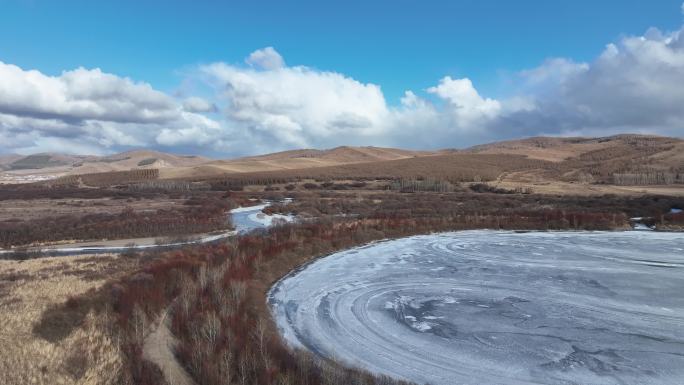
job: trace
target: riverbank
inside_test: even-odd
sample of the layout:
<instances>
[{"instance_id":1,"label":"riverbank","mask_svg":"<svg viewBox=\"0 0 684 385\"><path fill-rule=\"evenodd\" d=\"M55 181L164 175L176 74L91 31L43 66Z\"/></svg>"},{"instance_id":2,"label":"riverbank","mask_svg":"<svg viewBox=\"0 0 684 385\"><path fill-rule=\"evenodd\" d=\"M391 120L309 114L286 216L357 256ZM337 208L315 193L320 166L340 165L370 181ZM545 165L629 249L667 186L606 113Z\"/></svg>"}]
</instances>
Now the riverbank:
<instances>
[{"instance_id":1,"label":"riverbank","mask_svg":"<svg viewBox=\"0 0 684 385\"><path fill-rule=\"evenodd\" d=\"M42 246L8 249L0 249L0 259L24 259L46 256L91 255L130 252L137 252L153 250L164 250L195 245L199 245L216 242L238 234L247 232L260 228L267 228L275 224L292 222L295 216L276 214L265 215L262 210L270 206L271 202L232 209L228 213L231 217L235 230L220 231L200 234L192 234L181 237L151 237L66 243L57 245Z\"/></svg>"}]
</instances>

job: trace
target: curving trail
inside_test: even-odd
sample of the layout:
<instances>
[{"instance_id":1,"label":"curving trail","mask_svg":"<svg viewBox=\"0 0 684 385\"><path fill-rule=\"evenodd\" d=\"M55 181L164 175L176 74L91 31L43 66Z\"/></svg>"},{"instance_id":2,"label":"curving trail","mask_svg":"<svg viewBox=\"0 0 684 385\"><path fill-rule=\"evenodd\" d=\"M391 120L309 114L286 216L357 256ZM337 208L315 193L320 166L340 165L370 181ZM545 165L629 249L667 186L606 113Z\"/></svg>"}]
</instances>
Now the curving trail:
<instances>
[{"instance_id":1,"label":"curving trail","mask_svg":"<svg viewBox=\"0 0 684 385\"><path fill-rule=\"evenodd\" d=\"M169 322L167 316L170 308L167 308L162 315L156 324L145 338L143 346L143 357L156 365L161 371L166 381L170 385L194 385L195 383L181 363L179 362L174 353L177 341L169 328Z\"/></svg>"},{"instance_id":2,"label":"curving trail","mask_svg":"<svg viewBox=\"0 0 684 385\"><path fill-rule=\"evenodd\" d=\"M531 232L470 231L413 237L382 242L334 254L313 263L278 282L268 295L277 324L289 344L353 365L421 383L446 384L681 384L684 374L684 234L640 232Z\"/></svg>"}]
</instances>

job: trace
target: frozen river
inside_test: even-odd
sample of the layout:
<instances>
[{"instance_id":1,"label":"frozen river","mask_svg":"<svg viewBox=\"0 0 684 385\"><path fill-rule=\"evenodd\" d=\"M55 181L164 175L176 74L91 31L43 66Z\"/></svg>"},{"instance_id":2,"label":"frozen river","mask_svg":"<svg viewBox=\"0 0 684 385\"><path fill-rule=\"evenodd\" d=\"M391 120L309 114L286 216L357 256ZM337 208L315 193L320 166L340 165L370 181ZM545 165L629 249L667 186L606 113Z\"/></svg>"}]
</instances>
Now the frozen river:
<instances>
[{"instance_id":1,"label":"frozen river","mask_svg":"<svg viewBox=\"0 0 684 385\"><path fill-rule=\"evenodd\" d=\"M264 204L237 208L230 211L232 221L236 231L239 234L246 233L258 229L267 229L272 226L279 223L285 223L294 221L294 216L290 215L275 214L267 215L261 211L271 205L271 203L266 203Z\"/></svg>"},{"instance_id":2,"label":"frozen river","mask_svg":"<svg viewBox=\"0 0 684 385\"><path fill-rule=\"evenodd\" d=\"M272 204L268 202L262 204L232 209L229 213L235 230L221 231L205 234L189 235L189 239L176 241L165 241L161 238L154 237L106 240L76 243L69 243L39 248L29 248L30 251L52 256L67 255L90 255L118 253L130 250L139 250L170 249L194 245L216 242L238 234L243 234L260 229L265 230L275 225L295 221L295 216L278 214L267 215L261 211ZM9 249L0 249L0 259L4 256L11 256L17 250Z\"/></svg>"},{"instance_id":3,"label":"frozen river","mask_svg":"<svg viewBox=\"0 0 684 385\"><path fill-rule=\"evenodd\" d=\"M521 233L490 231L468 231L414 237L372 244L324 257L280 281L271 291L269 298L278 325L289 344L350 364L419 383L444 384L684 384L684 234L647 232L541 232Z\"/></svg>"}]
</instances>

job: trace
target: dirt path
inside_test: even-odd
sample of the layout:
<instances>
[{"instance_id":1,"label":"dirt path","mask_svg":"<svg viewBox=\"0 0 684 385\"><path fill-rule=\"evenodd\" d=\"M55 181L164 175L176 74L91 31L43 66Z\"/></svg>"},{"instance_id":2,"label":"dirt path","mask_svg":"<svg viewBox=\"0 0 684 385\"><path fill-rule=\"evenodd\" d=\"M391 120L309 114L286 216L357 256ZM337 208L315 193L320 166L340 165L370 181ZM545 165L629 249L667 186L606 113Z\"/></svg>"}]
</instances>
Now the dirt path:
<instances>
[{"instance_id":1,"label":"dirt path","mask_svg":"<svg viewBox=\"0 0 684 385\"><path fill-rule=\"evenodd\" d=\"M178 247L188 245L209 243L235 235L237 232L233 230L191 235L188 240L175 242L159 243L159 239L163 239L165 237L132 238L128 239L110 240L87 242L68 243L57 245L38 247L31 247L26 250L30 252L38 252L53 255L66 255L115 253L131 250L139 251L158 248L171 247ZM0 255L13 253L17 250L7 249L0 249Z\"/></svg>"},{"instance_id":2,"label":"dirt path","mask_svg":"<svg viewBox=\"0 0 684 385\"><path fill-rule=\"evenodd\" d=\"M177 341L169 329L167 316L169 309L168 307L162 315L156 327L145 339L143 350L143 357L158 366L162 372L168 384L173 385L195 385L195 383L174 355L174 351Z\"/></svg>"}]
</instances>

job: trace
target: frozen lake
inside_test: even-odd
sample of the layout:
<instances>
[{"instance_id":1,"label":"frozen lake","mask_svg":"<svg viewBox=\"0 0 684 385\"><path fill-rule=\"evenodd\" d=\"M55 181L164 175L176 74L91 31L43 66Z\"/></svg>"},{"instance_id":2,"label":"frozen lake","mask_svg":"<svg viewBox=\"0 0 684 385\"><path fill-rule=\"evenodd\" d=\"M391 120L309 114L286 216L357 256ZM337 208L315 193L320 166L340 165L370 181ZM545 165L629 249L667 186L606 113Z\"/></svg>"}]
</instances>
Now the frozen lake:
<instances>
[{"instance_id":1,"label":"frozen lake","mask_svg":"<svg viewBox=\"0 0 684 385\"><path fill-rule=\"evenodd\" d=\"M530 232L468 231L415 237L376 243L325 257L288 276L272 288L269 298L278 327L289 344L356 366L421 383L444 384L684 384L684 234L647 232Z\"/></svg>"}]
</instances>

